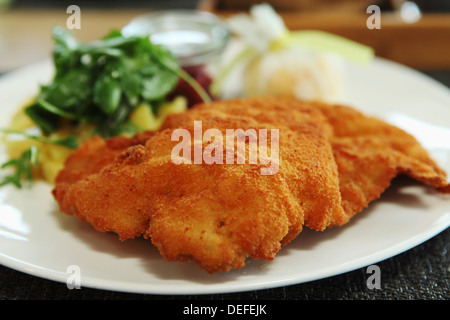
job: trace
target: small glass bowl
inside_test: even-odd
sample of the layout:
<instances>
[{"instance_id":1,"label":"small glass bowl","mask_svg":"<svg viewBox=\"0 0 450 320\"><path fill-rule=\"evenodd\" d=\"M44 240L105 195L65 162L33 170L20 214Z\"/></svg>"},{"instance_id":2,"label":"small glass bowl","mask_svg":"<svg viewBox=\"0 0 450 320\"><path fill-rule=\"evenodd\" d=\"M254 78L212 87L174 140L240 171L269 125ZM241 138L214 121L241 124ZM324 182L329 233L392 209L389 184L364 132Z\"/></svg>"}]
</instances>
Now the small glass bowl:
<instances>
[{"instance_id":1,"label":"small glass bowl","mask_svg":"<svg viewBox=\"0 0 450 320\"><path fill-rule=\"evenodd\" d=\"M134 19L122 29L123 36L128 36L137 35L142 36L149 35L152 42L153 43L162 45L169 49L183 67L201 65L209 62L220 54L227 44L230 37L230 32L223 22L215 15L209 12L194 10L162 10L139 16Z\"/></svg>"}]
</instances>

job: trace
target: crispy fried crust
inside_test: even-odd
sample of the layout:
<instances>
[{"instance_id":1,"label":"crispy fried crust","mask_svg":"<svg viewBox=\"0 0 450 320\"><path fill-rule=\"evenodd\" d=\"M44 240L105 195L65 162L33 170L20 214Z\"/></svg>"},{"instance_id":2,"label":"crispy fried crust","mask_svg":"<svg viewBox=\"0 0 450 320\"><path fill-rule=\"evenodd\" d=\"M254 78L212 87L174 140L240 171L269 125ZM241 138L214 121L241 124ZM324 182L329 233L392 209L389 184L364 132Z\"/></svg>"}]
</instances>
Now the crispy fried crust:
<instances>
[{"instance_id":1,"label":"crispy fried crust","mask_svg":"<svg viewBox=\"0 0 450 320\"><path fill-rule=\"evenodd\" d=\"M90 175L99 171L104 167L114 161L116 157L129 147L136 145L143 145L155 132L145 132L139 133L130 138L122 137L116 137L105 140L98 136L94 137L82 145L66 159L64 166L55 179L55 187L52 191L53 196L60 205L61 212L67 212L68 208L63 208L65 193L70 186L78 181L86 178Z\"/></svg>"},{"instance_id":2,"label":"crispy fried crust","mask_svg":"<svg viewBox=\"0 0 450 320\"><path fill-rule=\"evenodd\" d=\"M209 105L200 105L184 113L169 116L160 132L141 135L132 139L118 138L107 140L94 138L75 151L58 177L53 193L62 211L90 223L99 231L117 233L121 240L142 236L151 240L166 260L194 261L207 271L213 273L243 267L248 257L259 259L272 260L281 247L297 237L304 226L318 230L344 224L371 201L379 197L395 176L401 172L443 191L448 187L445 175L412 136L375 118L370 118L348 107L302 102L291 99L270 97L216 102ZM278 172L273 175L261 175L260 169L266 165L261 163L251 164L174 164L170 153L178 142L171 139L173 130L184 127L194 137L194 120L202 120L202 132L212 128L220 130L225 138L225 129L278 129L280 134L279 147L280 160ZM203 149L209 144L203 141Z\"/></svg>"},{"instance_id":3,"label":"crispy fried crust","mask_svg":"<svg viewBox=\"0 0 450 320\"><path fill-rule=\"evenodd\" d=\"M404 174L435 188L439 191L448 193L449 189L446 174L430 157L426 150L421 146L413 136L398 128L376 118L367 116L360 112L346 106L340 106L321 104L314 104L321 111L333 128L331 142L335 160L338 166L342 203L347 219L335 223L340 226L350 218L363 209L372 201L378 199L390 184L392 179L400 174Z\"/></svg>"}]
</instances>

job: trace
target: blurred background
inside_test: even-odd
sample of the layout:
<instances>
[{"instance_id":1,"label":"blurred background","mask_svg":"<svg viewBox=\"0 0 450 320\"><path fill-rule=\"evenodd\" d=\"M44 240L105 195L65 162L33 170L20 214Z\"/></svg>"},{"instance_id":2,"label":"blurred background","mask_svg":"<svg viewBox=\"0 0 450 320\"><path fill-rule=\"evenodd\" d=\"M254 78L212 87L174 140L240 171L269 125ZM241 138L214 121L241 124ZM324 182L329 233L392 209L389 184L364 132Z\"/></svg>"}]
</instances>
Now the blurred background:
<instances>
[{"instance_id":1,"label":"blurred background","mask_svg":"<svg viewBox=\"0 0 450 320\"><path fill-rule=\"evenodd\" d=\"M269 3L278 11L290 29L314 29L328 31L357 41L373 47L378 56L390 59L437 76L446 76L450 68L450 0L419 0L415 1L395 0L287 0L262 1L246 0L149 0L145 1L131 0L98 1L86 0L69 1L59 0L0 0L0 75L17 68L49 57L52 47L51 30L56 25L64 26L69 15L65 10L69 5L76 4L81 8L81 30L74 30L74 35L82 41L94 40L104 35L112 28L120 29L137 15L158 9L188 8L206 10L225 16L235 12L248 9L252 4L264 2ZM370 14L366 13L367 7L372 4L378 5L381 10L381 29L369 30L365 25Z\"/></svg>"}]
</instances>

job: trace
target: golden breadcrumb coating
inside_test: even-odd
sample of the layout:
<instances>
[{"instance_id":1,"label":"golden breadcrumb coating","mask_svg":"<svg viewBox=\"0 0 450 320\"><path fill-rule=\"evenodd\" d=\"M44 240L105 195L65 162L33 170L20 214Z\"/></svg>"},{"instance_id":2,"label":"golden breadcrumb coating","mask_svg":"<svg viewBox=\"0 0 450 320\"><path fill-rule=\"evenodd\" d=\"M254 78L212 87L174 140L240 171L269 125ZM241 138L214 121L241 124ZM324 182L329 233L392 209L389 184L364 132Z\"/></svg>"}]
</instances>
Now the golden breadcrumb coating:
<instances>
[{"instance_id":1,"label":"golden breadcrumb coating","mask_svg":"<svg viewBox=\"0 0 450 320\"><path fill-rule=\"evenodd\" d=\"M432 161L427 153L411 135L378 119L369 117L349 107L329 105L278 97L257 98L222 101L196 106L186 112L169 116L160 131L141 134L133 138L114 138L106 140L96 137L88 141L72 154L57 179L53 194L62 211L90 223L99 231L117 233L122 240L143 236L151 240L165 259L172 261L193 261L210 273L214 273L243 267L247 258L273 260L281 247L297 237L304 227L320 230L347 223L349 219L381 195L396 175L404 173L441 191L449 191L445 173ZM258 130L279 129L278 167L275 174L261 175L261 168L269 166L263 162L238 164L174 163L171 153L179 141L172 141L172 132L181 128L190 134L193 154L196 129L193 121L202 121L201 133L217 128L225 138L227 129ZM215 141L219 147L215 152L223 152L222 159L228 157L224 142ZM269 140L268 152L274 155L275 145ZM250 146L245 151L246 160L250 159ZM236 160L238 156L236 146L231 157ZM203 151L211 142L202 140Z\"/></svg>"}]
</instances>

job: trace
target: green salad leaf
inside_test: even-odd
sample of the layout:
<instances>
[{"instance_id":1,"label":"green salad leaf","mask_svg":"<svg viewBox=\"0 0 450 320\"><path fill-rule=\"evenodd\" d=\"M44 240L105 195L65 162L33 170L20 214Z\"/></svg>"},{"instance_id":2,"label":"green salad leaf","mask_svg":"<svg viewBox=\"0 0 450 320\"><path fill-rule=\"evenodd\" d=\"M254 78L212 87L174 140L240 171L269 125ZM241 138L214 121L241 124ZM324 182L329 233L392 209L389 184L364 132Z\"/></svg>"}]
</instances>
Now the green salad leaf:
<instances>
[{"instance_id":1,"label":"green salad leaf","mask_svg":"<svg viewBox=\"0 0 450 320\"><path fill-rule=\"evenodd\" d=\"M82 122L91 122L98 126L98 133L105 137L117 134L117 130L126 122L130 113L143 102L151 103L165 98L176 86L180 77L186 77L174 56L164 47L153 44L147 36L124 37L120 31L114 30L102 39L88 43L82 43L77 40L65 29L57 27L52 31L55 44L53 54L55 74L51 83L42 87L36 100L26 108L27 115L37 124L44 134L49 135L58 129L62 119L68 120L75 124Z\"/></svg>"}]
</instances>

